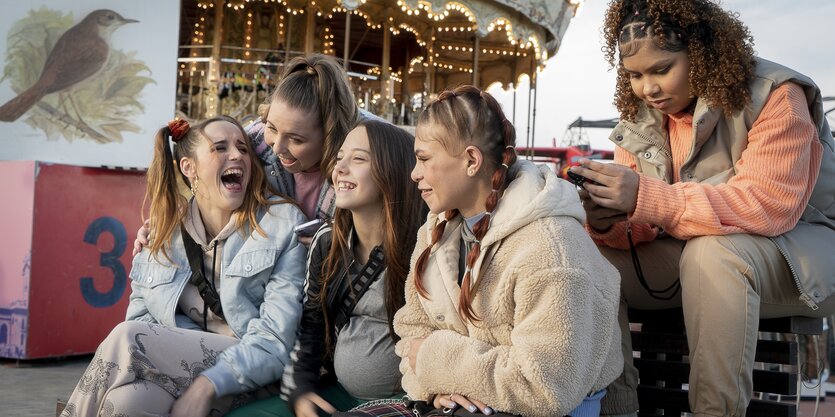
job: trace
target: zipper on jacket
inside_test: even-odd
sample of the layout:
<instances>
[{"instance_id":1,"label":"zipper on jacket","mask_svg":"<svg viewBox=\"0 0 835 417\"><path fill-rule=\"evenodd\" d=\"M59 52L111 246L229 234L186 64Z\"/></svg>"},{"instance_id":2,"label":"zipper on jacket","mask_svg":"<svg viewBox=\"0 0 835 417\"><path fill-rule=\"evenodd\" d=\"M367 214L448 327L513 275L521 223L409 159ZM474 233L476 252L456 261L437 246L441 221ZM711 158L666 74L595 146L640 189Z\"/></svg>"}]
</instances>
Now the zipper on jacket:
<instances>
[{"instance_id":1,"label":"zipper on jacket","mask_svg":"<svg viewBox=\"0 0 835 417\"><path fill-rule=\"evenodd\" d=\"M775 245L783 257L787 264L790 270L792 277L797 288L800 294L799 299L805 303L809 307L813 310L818 310L819 306L815 302L809 295L805 293L801 285L800 281L792 264L789 258L785 252L773 239L769 238Z\"/></svg>"}]
</instances>

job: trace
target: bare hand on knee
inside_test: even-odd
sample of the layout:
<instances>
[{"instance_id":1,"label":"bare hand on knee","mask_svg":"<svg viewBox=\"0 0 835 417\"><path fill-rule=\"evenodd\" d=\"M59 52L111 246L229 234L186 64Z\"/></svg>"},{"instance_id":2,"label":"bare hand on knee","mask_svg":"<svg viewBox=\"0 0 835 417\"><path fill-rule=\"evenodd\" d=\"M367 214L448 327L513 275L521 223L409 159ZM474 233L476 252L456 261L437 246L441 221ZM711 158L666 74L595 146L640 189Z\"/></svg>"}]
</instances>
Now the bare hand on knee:
<instances>
[{"instance_id":1,"label":"bare hand on knee","mask_svg":"<svg viewBox=\"0 0 835 417\"><path fill-rule=\"evenodd\" d=\"M328 414L332 414L337 411L330 403L316 393L311 392L306 394L305 394L298 398L294 406L294 410L296 417L318 417L318 413L317 408L320 409Z\"/></svg>"},{"instance_id":2,"label":"bare hand on knee","mask_svg":"<svg viewBox=\"0 0 835 417\"><path fill-rule=\"evenodd\" d=\"M203 376L198 376L184 393L174 404L171 411L171 417L206 416L209 412L211 403L215 396L215 388L213 383L207 378Z\"/></svg>"}]
</instances>

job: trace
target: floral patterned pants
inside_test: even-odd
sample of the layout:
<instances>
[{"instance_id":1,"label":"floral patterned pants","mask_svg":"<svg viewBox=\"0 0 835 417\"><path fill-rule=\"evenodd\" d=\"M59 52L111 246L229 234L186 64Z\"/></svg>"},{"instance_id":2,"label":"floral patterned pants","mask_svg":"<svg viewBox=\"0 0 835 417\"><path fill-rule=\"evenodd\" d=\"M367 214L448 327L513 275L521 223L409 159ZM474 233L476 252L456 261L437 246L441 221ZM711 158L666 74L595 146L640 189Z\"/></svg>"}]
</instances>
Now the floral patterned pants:
<instances>
[{"instance_id":1,"label":"floral patterned pants","mask_svg":"<svg viewBox=\"0 0 835 417\"><path fill-rule=\"evenodd\" d=\"M93 359L74 390L61 417L104 416L122 417L129 416L168 416L174 403L201 373L215 364L220 352L239 341L235 338L207 332L181 329L134 321L129 321L118 324L98 348ZM220 416L232 409L255 400L278 394L278 385L263 388L253 392L227 396L213 400L209 416Z\"/></svg>"}]
</instances>

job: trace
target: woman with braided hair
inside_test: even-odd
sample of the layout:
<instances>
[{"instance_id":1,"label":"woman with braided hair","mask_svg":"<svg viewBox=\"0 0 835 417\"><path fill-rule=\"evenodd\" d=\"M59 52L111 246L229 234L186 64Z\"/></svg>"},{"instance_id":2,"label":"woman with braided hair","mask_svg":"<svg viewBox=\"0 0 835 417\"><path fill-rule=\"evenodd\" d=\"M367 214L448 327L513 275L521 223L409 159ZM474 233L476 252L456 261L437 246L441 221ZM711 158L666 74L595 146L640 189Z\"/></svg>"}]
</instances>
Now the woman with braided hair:
<instances>
[{"instance_id":1,"label":"woman with braided hair","mask_svg":"<svg viewBox=\"0 0 835 417\"><path fill-rule=\"evenodd\" d=\"M516 158L514 129L493 97L470 85L441 93L420 115L416 130L415 153L418 162L411 174L430 210L429 219L420 230L406 287L406 304L395 316L395 331L401 338L397 345L403 388L412 399L426 401L438 408L448 407L486 414L501 412L528 416L597 415L603 390L622 370L617 321L619 275L602 257L583 229L584 215L575 189L548 169Z\"/></svg>"},{"instance_id":2,"label":"woman with braided hair","mask_svg":"<svg viewBox=\"0 0 835 417\"><path fill-rule=\"evenodd\" d=\"M602 253L621 271L623 297L620 313L623 335L624 375L609 388L603 406L603 414L634 415L638 407L636 390L638 373L632 363L631 342L625 308L655 309L682 306L690 350L689 400L694 416L744 416L753 391L752 377L759 318L796 315L824 317L835 311L835 256L835 181L835 144L823 113L820 91L811 79L788 68L754 56L751 35L739 19L710 0L612 0L609 5L604 28L606 57L617 70L615 101L622 119L609 137L616 145L614 165L585 161L571 170L588 178L581 193L591 235L601 246Z\"/></svg>"}]
</instances>

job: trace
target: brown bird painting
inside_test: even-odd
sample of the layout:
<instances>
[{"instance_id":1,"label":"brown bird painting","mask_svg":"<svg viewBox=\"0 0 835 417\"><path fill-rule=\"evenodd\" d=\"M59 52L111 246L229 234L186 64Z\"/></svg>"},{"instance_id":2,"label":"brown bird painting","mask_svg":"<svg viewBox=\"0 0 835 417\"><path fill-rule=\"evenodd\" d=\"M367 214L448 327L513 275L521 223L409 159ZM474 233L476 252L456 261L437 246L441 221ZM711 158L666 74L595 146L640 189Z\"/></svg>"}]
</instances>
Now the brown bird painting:
<instances>
[{"instance_id":1,"label":"brown bird painting","mask_svg":"<svg viewBox=\"0 0 835 417\"><path fill-rule=\"evenodd\" d=\"M107 61L110 50L109 41L113 31L125 24L139 21L131 19L126 19L112 10L100 9L90 13L80 22L66 31L57 41L49 53L38 81L33 85L0 107L0 121L12 122L18 119L47 94L71 90L73 86L93 76L101 70Z\"/></svg>"}]
</instances>

